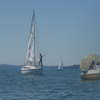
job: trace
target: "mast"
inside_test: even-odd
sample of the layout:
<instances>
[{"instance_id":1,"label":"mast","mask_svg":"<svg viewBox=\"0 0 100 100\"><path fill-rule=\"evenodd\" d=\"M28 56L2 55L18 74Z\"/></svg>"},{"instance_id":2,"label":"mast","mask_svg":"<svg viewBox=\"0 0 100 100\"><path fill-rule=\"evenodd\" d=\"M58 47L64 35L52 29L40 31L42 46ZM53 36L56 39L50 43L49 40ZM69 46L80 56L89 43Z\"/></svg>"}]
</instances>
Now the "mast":
<instances>
[{"instance_id":1,"label":"mast","mask_svg":"<svg viewBox=\"0 0 100 100\"><path fill-rule=\"evenodd\" d=\"M35 63L35 10L33 8L33 14L31 27L31 33L33 36L33 51L32 49L33 55L33 63Z\"/></svg>"}]
</instances>

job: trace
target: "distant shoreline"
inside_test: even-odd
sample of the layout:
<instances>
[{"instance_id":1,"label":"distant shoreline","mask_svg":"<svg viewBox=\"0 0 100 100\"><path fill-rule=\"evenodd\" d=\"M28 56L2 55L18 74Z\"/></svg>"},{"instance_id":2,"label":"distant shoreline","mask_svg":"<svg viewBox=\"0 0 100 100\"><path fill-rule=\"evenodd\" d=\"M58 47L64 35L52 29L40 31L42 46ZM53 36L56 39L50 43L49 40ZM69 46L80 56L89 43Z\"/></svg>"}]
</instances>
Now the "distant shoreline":
<instances>
[{"instance_id":1,"label":"distant shoreline","mask_svg":"<svg viewBox=\"0 0 100 100\"><path fill-rule=\"evenodd\" d=\"M4 64L0 64L0 68L2 65L2 67L5 66L3 67L10 66L15 67L13 66L17 67L25 66L23 65L16 65ZM75 67L79 68L79 65L71 65L69 66L64 66L64 68L70 68L68 67L72 68L70 67L74 68L73 67L77 68ZM49 66L44 65L44 67L58 67L55 65L47 65Z\"/></svg>"}]
</instances>

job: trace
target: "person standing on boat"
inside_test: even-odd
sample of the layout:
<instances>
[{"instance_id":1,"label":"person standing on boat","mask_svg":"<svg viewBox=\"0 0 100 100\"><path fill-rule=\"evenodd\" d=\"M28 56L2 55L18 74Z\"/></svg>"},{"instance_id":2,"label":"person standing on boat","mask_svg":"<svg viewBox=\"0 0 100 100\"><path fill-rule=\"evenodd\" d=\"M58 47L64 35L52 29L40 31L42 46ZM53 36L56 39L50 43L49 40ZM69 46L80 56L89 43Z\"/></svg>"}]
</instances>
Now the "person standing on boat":
<instances>
[{"instance_id":1,"label":"person standing on boat","mask_svg":"<svg viewBox=\"0 0 100 100\"><path fill-rule=\"evenodd\" d=\"M42 66L42 57L45 56L40 53L39 56L38 61L40 66L41 64Z\"/></svg>"}]
</instances>

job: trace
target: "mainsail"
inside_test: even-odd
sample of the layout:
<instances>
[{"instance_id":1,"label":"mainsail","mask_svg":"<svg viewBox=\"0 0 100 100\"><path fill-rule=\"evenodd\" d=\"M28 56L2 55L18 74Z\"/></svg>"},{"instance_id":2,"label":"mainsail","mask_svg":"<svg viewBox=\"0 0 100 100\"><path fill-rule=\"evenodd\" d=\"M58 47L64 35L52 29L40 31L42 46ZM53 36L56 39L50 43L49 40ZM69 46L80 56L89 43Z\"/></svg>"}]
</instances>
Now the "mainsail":
<instances>
[{"instance_id":1,"label":"mainsail","mask_svg":"<svg viewBox=\"0 0 100 100\"><path fill-rule=\"evenodd\" d=\"M35 63L35 11L33 9L33 14L31 26L30 30L29 43L28 41L27 53L26 62L27 64L31 64Z\"/></svg>"}]
</instances>

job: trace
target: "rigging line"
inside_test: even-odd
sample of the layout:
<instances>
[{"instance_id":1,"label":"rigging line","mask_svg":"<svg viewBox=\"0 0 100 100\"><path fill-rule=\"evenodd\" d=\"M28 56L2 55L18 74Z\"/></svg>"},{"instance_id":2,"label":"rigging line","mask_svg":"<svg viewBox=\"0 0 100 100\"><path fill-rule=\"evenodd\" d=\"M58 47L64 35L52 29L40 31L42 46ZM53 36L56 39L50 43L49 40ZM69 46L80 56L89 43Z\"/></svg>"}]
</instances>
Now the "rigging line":
<instances>
[{"instance_id":1,"label":"rigging line","mask_svg":"<svg viewBox=\"0 0 100 100\"><path fill-rule=\"evenodd\" d=\"M37 44L38 54L39 56L40 51L39 47L39 43L38 38L40 37L37 37Z\"/></svg>"},{"instance_id":2,"label":"rigging line","mask_svg":"<svg viewBox=\"0 0 100 100\"><path fill-rule=\"evenodd\" d=\"M40 53L39 42L38 37L39 39L38 35L37 28L36 24L37 26L36 21L35 19L35 25L36 27L35 28L36 32L35 30L36 34L37 46L38 56Z\"/></svg>"}]
</instances>

